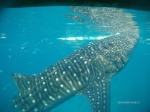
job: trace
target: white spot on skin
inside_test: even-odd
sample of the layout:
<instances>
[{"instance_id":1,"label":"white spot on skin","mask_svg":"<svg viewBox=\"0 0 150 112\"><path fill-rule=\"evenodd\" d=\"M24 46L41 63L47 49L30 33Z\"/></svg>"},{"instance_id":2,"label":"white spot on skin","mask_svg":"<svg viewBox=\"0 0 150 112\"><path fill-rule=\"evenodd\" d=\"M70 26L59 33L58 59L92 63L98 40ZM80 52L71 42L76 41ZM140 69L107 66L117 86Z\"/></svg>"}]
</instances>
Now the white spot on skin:
<instances>
[{"instance_id":1,"label":"white spot on skin","mask_svg":"<svg viewBox=\"0 0 150 112\"><path fill-rule=\"evenodd\" d=\"M73 61L76 62L76 60Z\"/></svg>"},{"instance_id":2,"label":"white spot on skin","mask_svg":"<svg viewBox=\"0 0 150 112\"><path fill-rule=\"evenodd\" d=\"M43 80L43 77L40 78Z\"/></svg>"},{"instance_id":3,"label":"white spot on skin","mask_svg":"<svg viewBox=\"0 0 150 112\"><path fill-rule=\"evenodd\" d=\"M65 87L61 84L60 86L63 87Z\"/></svg>"},{"instance_id":4,"label":"white spot on skin","mask_svg":"<svg viewBox=\"0 0 150 112\"><path fill-rule=\"evenodd\" d=\"M57 72L54 73L57 74Z\"/></svg>"},{"instance_id":5,"label":"white spot on skin","mask_svg":"<svg viewBox=\"0 0 150 112\"><path fill-rule=\"evenodd\" d=\"M53 99L51 98L53 97L49 96L50 99Z\"/></svg>"},{"instance_id":6,"label":"white spot on skin","mask_svg":"<svg viewBox=\"0 0 150 112\"><path fill-rule=\"evenodd\" d=\"M63 74L65 74L65 71L63 71Z\"/></svg>"},{"instance_id":7,"label":"white spot on skin","mask_svg":"<svg viewBox=\"0 0 150 112\"><path fill-rule=\"evenodd\" d=\"M71 66L68 66L68 68L71 68Z\"/></svg>"},{"instance_id":8,"label":"white spot on skin","mask_svg":"<svg viewBox=\"0 0 150 112\"><path fill-rule=\"evenodd\" d=\"M61 98L61 96L58 96L58 98Z\"/></svg>"},{"instance_id":9,"label":"white spot on skin","mask_svg":"<svg viewBox=\"0 0 150 112\"><path fill-rule=\"evenodd\" d=\"M36 108L33 110L36 112L39 110Z\"/></svg>"},{"instance_id":10,"label":"white spot on skin","mask_svg":"<svg viewBox=\"0 0 150 112\"><path fill-rule=\"evenodd\" d=\"M87 91L87 93L90 93L90 91Z\"/></svg>"},{"instance_id":11,"label":"white spot on skin","mask_svg":"<svg viewBox=\"0 0 150 112\"><path fill-rule=\"evenodd\" d=\"M82 82L78 81L78 84L81 85L81 83Z\"/></svg>"},{"instance_id":12,"label":"white spot on skin","mask_svg":"<svg viewBox=\"0 0 150 112\"><path fill-rule=\"evenodd\" d=\"M45 83L46 82L43 82L43 86Z\"/></svg>"},{"instance_id":13,"label":"white spot on skin","mask_svg":"<svg viewBox=\"0 0 150 112\"><path fill-rule=\"evenodd\" d=\"M53 85L52 81L51 83L50 81L50 85Z\"/></svg>"},{"instance_id":14,"label":"white spot on skin","mask_svg":"<svg viewBox=\"0 0 150 112\"><path fill-rule=\"evenodd\" d=\"M88 60L91 61L91 59Z\"/></svg>"},{"instance_id":15,"label":"white spot on skin","mask_svg":"<svg viewBox=\"0 0 150 112\"><path fill-rule=\"evenodd\" d=\"M84 64L87 64L87 61L85 61Z\"/></svg>"},{"instance_id":16,"label":"white spot on skin","mask_svg":"<svg viewBox=\"0 0 150 112\"><path fill-rule=\"evenodd\" d=\"M86 80L88 80L88 77L86 77Z\"/></svg>"},{"instance_id":17,"label":"white spot on skin","mask_svg":"<svg viewBox=\"0 0 150 112\"><path fill-rule=\"evenodd\" d=\"M69 89L68 91L67 89L67 93L70 93Z\"/></svg>"},{"instance_id":18,"label":"white spot on skin","mask_svg":"<svg viewBox=\"0 0 150 112\"><path fill-rule=\"evenodd\" d=\"M47 89L47 88L45 88L44 90L46 93Z\"/></svg>"},{"instance_id":19,"label":"white spot on skin","mask_svg":"<svg viewBox=\"0 0 150 112\"><path fill-rule=\"evenodd\" d=\"M29 94L29 96L32 96L32 94Z\"/></svg>"},{"instance_id":20,"label":"white spot on skin","mask_svg":"<svg viewBox=\"0 0 150 112\"><path fill-rule=\"evenodd\" d=\"M76 76L75 72L73 75L76 77Z\"/></svg>"},{"instance_id":21,"label":"white spot on skin","mask_svg":"<svg viewBox=\"0 0 150 112\"><path fill-rule=\"evenodd\" d=\"M87 69L87 72L90 73L89 69Z\"/></svg>"},{"instance_id":22,"label":"white spot on skin","mask_svg":"<svg viewBox=\"0 0 150 112\"><path fill-rule=\"evenodd\" d=\"M43 100L44 105L47 106L49 105Z\"/></svg>"},{"instance_id":23,"label":"white spot on skin","mask_svg":"<svg viewBox=\"0 0 150 112\"><path fill-rule=\"evenodd\" d=\"M69 82L72 86L72 82L70 81Z\"/></svg>"},{"instance_id":24,"label":"white spot on skin","mask_svg":"<svg viewBox=\"0 0 150 112\"><path fill-rule=\"evenodd\" d=\"M17 108L17 105L15 105L15 108Z\"/></svg>"},{"instance_id":25,"label":"white spot on skin","mask_svg":"<svg viewBox=\"0 0 150 112\"><path fill-rule=\"evenodd\" d=\"M25 109L22 109L23 112L25 112Z\"/></svg>"},{"instance_id":26,"label":"white spot on skin","mask_svg":"<svg viewBox=\"0 0 150 112\"><path fill-rule=\"evenodd\" d=\"M103 83L103 86L105 86L105 83Z\"/></svg>"},{"instance_id":27,"label":"white spot on skin","mask_svg":"<svg viewBox=\"0 0 150 112\"><path fill-rule=\"evenodd\" d=\"M83 57L80 57L81 60Z\"/></svg>"},{"instance_id":28,"label":"white spot on skin","mask_svg":"<svg viewBox=\"0 0 150 112\"><path fill-rule=\"evenodd\" d=\"M30 88L27 89L30 90Z\"/></svg>"},{"instance_id":29,"label":"white spot on skin","mask_svg":"<svg viewBox=\"0 0 150 112\"><path fill-rule=\"evenodd\" d=\"M48 106L48 104L46 103L43 105Z\"/></svg>"},{"instance_id":30,"label":"white spot on skin","mask_svg":"<svg viewBox=\"0 0 150 112\"><path fill-rule=\"evenodd\" d=\"M75 91L76 90L73 86L73 90Z\"/></svg>"},{"instance_id":31,"label":"white spot on skin","mask_svg":"<svg viewBox=\"0 0 150 112\"><path fill-rule=\"evenodd\" d=\"M60 79L56 78L56 82L57 81Z\"/></svg>"},{"instance_id":32,"label":"white spot on skin","mask_svg":"<svg viewBox=\"0 0 150 112\"><path fill-rule=\"evenodd\" d=\"M32 100L33 103L35 103L35 100Z\"/></svg>"},{"instance_id":33,"label":"white spot on skin","mask_svg":"<svg viewBox=\"0 0 150 112\"><path fill-rule=\"evenodd\" d=\"M79 67L79 71L81 72L82 71Z\"/></svg>"},{"instance_id":34,"label":"white spot on skin","mask_svg":"<svg viewBox=\"0 0 150 112\"><path fill-rule=\"evenodd\" d=\"M30 84L29 80L28 83L29 84Z\"/></svg>"},{"instance_id":35,"label":"white spot on skin","mask_svg":"<svg viewBox=\"0 0 150 112\"><path fill-rule=\"evenodd\" d=\"M51 96L48 97L54 101L55 99Z\"/></svg>"}]
</instances>

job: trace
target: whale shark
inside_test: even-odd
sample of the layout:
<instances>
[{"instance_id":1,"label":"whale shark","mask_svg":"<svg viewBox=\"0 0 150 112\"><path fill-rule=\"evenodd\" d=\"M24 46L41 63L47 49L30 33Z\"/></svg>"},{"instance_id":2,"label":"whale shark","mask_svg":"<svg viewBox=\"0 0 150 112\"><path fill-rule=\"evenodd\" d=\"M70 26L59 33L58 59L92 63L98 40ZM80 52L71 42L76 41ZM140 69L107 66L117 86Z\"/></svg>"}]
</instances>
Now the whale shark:
<instances>
[{"instance_id":1,"label":"whale shark","mask_svg":"<svg viewBox=\"0 0 150 112\"><path fill-rule=\"evenodd\" d=\"M16 85L17 85L19 91L12 101L16 109L21 112L43 112L48 109L52 109L63 102L76 95L82 95L86 97L90 103L92 112L110 112L110 85L111 77L118 73L127 63L129 60L133 51L133 50L137 43L139 38L139 29L136 23L133 19L133 15L121 9L104 7L89 7L73 6L75 7L70 7L69 11L72 13L72 17L67 18L72 20L77 19L75 22L81 22L84 21L84 24L90 24L92 29L98 31L102 31L109 32L111 36L92 42L59 61L38 74L34 75L26 75L17 73L13 73L12 76ZM86 21L83 20L87 17ZM76 17L80 15L82 17ZM78 20L78 18L83 18L81 19ZM76 15L74 19L74 15Z\"/></svg>"}]
</instances>

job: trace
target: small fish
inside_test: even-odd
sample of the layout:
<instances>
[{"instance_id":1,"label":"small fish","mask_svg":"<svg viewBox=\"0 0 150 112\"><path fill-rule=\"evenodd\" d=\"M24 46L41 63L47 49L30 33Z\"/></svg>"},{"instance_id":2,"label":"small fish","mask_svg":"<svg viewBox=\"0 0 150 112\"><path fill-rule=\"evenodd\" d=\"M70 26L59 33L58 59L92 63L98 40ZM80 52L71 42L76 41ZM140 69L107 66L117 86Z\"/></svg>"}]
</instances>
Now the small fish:
<instances>
[{"instance_id":1,"label":"small fish","mask_svg":"<svg viewBox=\"0 0 150 112\"><path fill-rule=\"evenodd\" d=\"M11 55L9 55L8 58L11 59Z\"/></svg>"},{"instance_id":2,"label":"small fish","mask_svg":"<svg viewBox=\"0 0 150 112\"><path fill-rule=\"evenodd\" d=\"M0 70L0 73L3 73L3 70Z\"/></svg>"},{"instance_id":3,"label":"small fish","mask_svg":"<svg viewBox=\"0 0 150 112\"><path fill-rule=\"evenodd\" d=\"M22 45L21 50L26 50L28 47L27 46L23 46Z\"/></svg>"},{"instance_id":4,"label":"small fish","mask_svg":"<svg viewBox=\"0 0 150 112\"><path fill-rule=\"evenodd\" d=\"M2 39L6 39L7 38L6 34L2 33L0 37Z\"/></svg>"},{"instance_id":5,"label":"small fish","mask_svg":"<svg viewBox=\"0 0 150 112\"><path fill-rule=\"evenodd\" d=\"M5 94L6 90L9 90L7 89L13 85L10 84L8 84L4 86L3 91L2 93Z\"/></svg>"}]
</instances>

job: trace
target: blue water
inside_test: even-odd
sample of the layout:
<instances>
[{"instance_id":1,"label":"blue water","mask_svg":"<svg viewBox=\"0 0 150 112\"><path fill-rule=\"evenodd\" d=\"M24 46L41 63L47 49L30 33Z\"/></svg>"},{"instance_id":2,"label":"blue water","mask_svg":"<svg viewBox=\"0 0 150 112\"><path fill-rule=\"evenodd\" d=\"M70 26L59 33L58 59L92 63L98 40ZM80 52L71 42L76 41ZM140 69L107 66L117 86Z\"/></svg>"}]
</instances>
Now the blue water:
<instances>
[{"instance_id":1,"label":"blue water","mask_svg":"<svg viewBox=\"0 0 150 112\"><path fill-rule=\"evenodd\" d=\"M68 41L60 40L57 38L74 37L80 37L91 36L95 37L98 35L104 35L105 32L98 33L94 31L84 28L84 24L80 24L69 19L64 16L68 11L68 7L32 7L30 8L10 8L2 10L0 14L0 112L16 112L11 102L12 98L15 96L18 91L12 79L11 74L15 72L16 73L29 74L35 74L40 72L49 66L55 63L66 56L70 54L74 51L88 44L91 41ZM131 13L135 16L134 20L137 21L138 25L140 28L140 40L129 62L125 68L111 79L111 97L110 112L150 112L150 26L150 12L133 10L125 10ZM89 102L85 97L79 96L75 96L69 100L52 110L52 112L91 112L91 108ZM132 102L136 102L133 104L126 104L127 101Z\"/></svg>"}]
</instances>

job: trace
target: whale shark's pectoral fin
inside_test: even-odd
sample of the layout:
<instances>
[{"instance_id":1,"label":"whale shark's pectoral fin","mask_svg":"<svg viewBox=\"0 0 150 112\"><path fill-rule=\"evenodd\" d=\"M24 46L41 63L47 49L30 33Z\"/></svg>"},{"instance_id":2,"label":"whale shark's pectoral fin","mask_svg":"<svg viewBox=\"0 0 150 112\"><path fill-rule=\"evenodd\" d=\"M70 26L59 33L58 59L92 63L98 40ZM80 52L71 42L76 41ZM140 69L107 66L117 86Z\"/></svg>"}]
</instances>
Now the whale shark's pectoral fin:
<instances>
[{"instance_id":1,"label":"whale shark's pectoral fin","mask_svg":"<svg viewBox=\"0 0 150 112\"><path fill-rule=\"evenodd\" d=\"M110 99L109 94L109 83L110 83L109 79L103 80L99 79L101 78L99 76L98 78L88 85L88 87L87 87L82 91L81 91L80 95L83 95L87 97L90 102L90 104L92 108L92 112L109 112L109 97Z\"/></svg>"}]
</instances>

